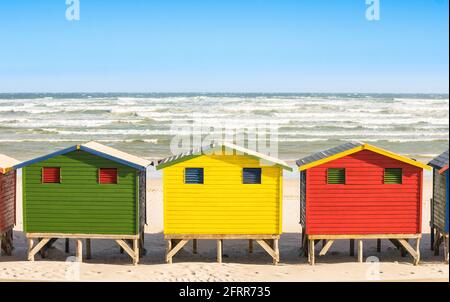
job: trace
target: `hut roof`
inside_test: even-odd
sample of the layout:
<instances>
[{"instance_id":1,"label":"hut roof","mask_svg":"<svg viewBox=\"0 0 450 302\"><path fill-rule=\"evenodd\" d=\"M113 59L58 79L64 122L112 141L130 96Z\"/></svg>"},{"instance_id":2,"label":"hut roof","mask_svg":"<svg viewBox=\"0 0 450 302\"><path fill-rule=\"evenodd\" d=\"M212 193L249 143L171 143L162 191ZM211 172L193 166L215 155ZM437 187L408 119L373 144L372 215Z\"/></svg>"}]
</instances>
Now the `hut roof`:
<instances>
[{"instance_id":1,"label":"hut roof","mask_svg":"<svg viewBox=\"0 0 450 302\"><path fill-rule=\"evenodd\" d=\"M159 170L178 163L213 152L216 150L223 148L230 149L248 156L256 158L262 161L267 163L276 165L282 168L287 170L292 171L292 168L285 162L281 160L240 146L233 144L225 142L218 142L220 143L215 143L205 146L199 148L193 149L188 152L183 153L173 156L165 158L153 163L156 167L157 170Z\"/></svg>"},{"instance_id":2,"label":"hut roof","mask_svg":"<svg viewBox=\"0 0 450 302\"><path fill-rule=\"evenodd\" d=\"M447 167L449 163L449 150L447 150L429 162L428 165L429 165L439 170L443 169L446 165Z\"/></svg>"},{"instance_id":3,"label":"hut roof","mask_svg":"<svg viewBox=\"0 0 450 302\"><path fill-rule=\"evenodd\" d=\"M2 154L0 154L0 174L5 174L11 170L16 165L20 163L20 162L12 158Z\"/></svg>"},{"instance_id":4,"label":"hut roof","mask_svg":"<svg viewBox=\"0 0 450 302\"><path fill-rule=\"evenodd\" d=\"M306 170L313 167L321 165L330 161L338 159L352 154L364 150L369 150L382 155L425 169L430 170L431 168L427 165L410 158L396 154L386 150L361 142L348 142L339 146L315 153L309 156L303 158L296 161L297 166L299 166L300 171Z\"/></svg>"},{"instance_id":5,"label":"hut roof","mask_svg":"<svg viewBox=\"0 0 450 302\"><path fill-rule=\"evenodd\" d=\"M90 142L85 144L73 146L50 154L43 156L18 164L13 167L19 169L20 168L39 162L61 155L77 150L81 150L106 159L117 162L124 165L129 166L138 170L145 170L152 163L146 160L115 149L95 142Z\"/></svg>"}]
</instances>

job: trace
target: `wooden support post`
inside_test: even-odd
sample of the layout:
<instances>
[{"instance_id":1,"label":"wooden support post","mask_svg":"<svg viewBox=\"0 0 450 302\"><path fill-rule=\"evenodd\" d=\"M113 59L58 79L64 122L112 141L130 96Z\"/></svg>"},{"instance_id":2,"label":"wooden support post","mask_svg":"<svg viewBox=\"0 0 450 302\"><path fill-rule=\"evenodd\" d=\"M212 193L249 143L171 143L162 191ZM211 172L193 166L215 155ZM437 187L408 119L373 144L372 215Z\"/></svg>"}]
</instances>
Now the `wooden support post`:
<instances>
[{"instance_id":1,"label":"wooden support post","mask_svg":"<svg viewBox=\"0 0 450 302\"><path fill-rule=\"evenodd\" d=\"M441 239L441 235L439 231L437 229L435 232L435 239L434 250L434 254L435 256L439 256L440 252Z\"/></svg>"},{"instance_id":2,"label":"wooden support post","mask_svg":"<svg viewBox=\"0 0 450 302\"><path fill-rule=\"evenodd\" d=\"M275 242L275 240L271 240L273 244L273 247L267 243L267 240L256 240L257 243L271 256L274 260L278 260L279 262L279 253L278 255L275 249L275 245L278 245L278 242Z\"/></svg>"},{"instance_id":3,"label":"wooden support post","mask_svg":"<svg viewBox=\"0 0 450 302\"><path fill-rule=\"evenodd\" d=\"M222 240L217 240L217 261L218 263L222 263L222 247L223 243Z\"/></svg>"},{"instance_id":4,"label":"wooden support post","mask_svg":"<svg viewBox=\"0 0 450 302\"><path fill-rule=\"evenodd\" d=\"M311 265L315 265L315 245L314 240L309 240L309 255L310 263Z\"/></svg>"},{"instance_id":5,"label":"wooden support post","mask_svg":"<svg viewBox=\"0 0 450 302\"><path fill-rule=\"evenodd\" d=\"M172 258L168 258L167 256L172 249L172 240L168 239L170 240L166 240L166 262L170 264L172 264Z\"/></svg>"},{"instance_id":6,"label":"wooden support post","mask_svg":"<svg viewBox=\"0 0 450 302\"><path fill-rule=\"evenodd\" d=\"M323 256L326 255L326 254L331 247L334 242L334 240L327 240L325 245L323 247L319 254L319 256Z\"/></svg>"},{"instance_id":7,"label":"wooden support post","mask_svg":"<svg viewBox=\"0 0 450 302\"><path fill-rule=\"evenodd\" d=\"M12 255L13 245L13 235L12 230L8 230L10 231L7 231L3 234L1 236L0 249L2 253L3 251L5 255L10 256Z\"/></svg>"},{"instance_id":8,"label":"wooden support post","mask_svg":"<svg viewBox=\"0 0 450 302\"><path fill-rule=\"evenodd\" d=\"M416 249L412 248L412 247L407 240L403 239L398 239L398 241L402 247L403 248L414 258L414 265L418 265L418 264L420 260L420 248L419 250L420 242L420 238L417 238L416 245Z\"/></svg>"},{"instance_id":9,"label":"wooden support post","mask_svg":"<svg viewBox=\"0 0 450 302\"><path fill-rule=\"evenodd\" d=\"M34 254L31 253L33 249L34 242L33 239L29 238L28 241L28 260L30 261L34 261Z\"/></svg>"},{"instance_id":10,"label":"wooden support post","mask_svg":"<svg viewBox=\"0 0 450 302\"><path fill-rule=\"evenodd\" d=\"M446 234L444 240L444 260L447 265L449 262L449 236L450 235Z\"/></svg>"},{"instance_id":11,"label":"wooden support post","mask_svg":"<svg viewBox=\"0 0 450 302\"><path fill-rule=\"evenodd\" d=\"M377 252L380 253L381 251L381 239L377 239Z\"/></svg>"},{"instance_id":12,"label":"wooden support post","mask_svg":"<svg viewBox=\"0 0 450 302\"><path fill-rule=\"evenodd\" d=\"M118 239L119 240L115 240L118 245L122 247L125 252L133 259L133 264L137 264L137 262L135 262L139 260L139 239L126 240ZM130 240L133 247L130 247L129 243L128 243ZM136 254L137 252L137 256Z\"/></svg>"},{"instance_id":13,"label":"wooden support post","mask_svg":"<svg viewBox=\"0 0 450 302\"><path fill-rule=\"evenodd\" d=\"M403 247L401 249L401 257L406 257L407 253L406 249ZM406 242L409 243L409 239L406 239Z\"/></svg>"},{"instance_id":14,"label":"wooden support post","mask_svg":"<svg viewBox=\"0 0 450 302\"><path fill-rule=\"evenodd\" d=\"M276 265L278 264L280 260L279 243L278 239L274 239L273 244L274 242L273 247L274 251L276 256L277 257L273 259L273 264Z\"/></svg>"},{"instance_id":15,"label":"wooden support post","mask_svg":"<svg viewBox=\"0 0 450 302\"><path fill-rule=\"evenodd\" d=\"M197 239L193 239L192 241L193 245L193 254L197 254L198 253L197 250Z\"/></svg>"},{"instance_id":16,"label":"wooden support post","mask_svg":"<svg viewBox=\"0 0 450 302\"><path fill-rule=\"evenodd\" d=\"M70 245L69 238L66 238L65 241L65 253L69 253L70 251Z\"/></svg>"},{"instance_id":17,"label":"wooden support post","mask_svg":"<svg viewBox=\"0 0 450 302\"><path fill-rule=\"evenodd\" d=\"M40 251L40 249L44 247L50 240L52 238L47 238L40 240L38 244L35 244L37 245L33 247L33 240L31 239L29 239L29 249L28 260L30 261L34 261L34 257L36 253Z\"/></svg>"},{"instance_id":18,"label":"wooden support post","mask_svg":"<svg viewBox=\"0 0 450 302\"><path fill-rule=\"evenodd\" d=\"M182 249L184 245L186 245L189 240L184 239L177 242L177 243L172 249L172 242L168 243L168 252L166 256L166 262L168 263L172 263L172 259L175 254ZM171 241L170 239L169 241Z\"/></svg>"},{"instance_id":19,"label":"wooden support post","mask_svg":"<svg viewBox=\"0 0 450 302\"><path fill-rule=\"evenodd\" d=\"M303 256L308 257L308 261L309 263L308 250L309 248L308 243L307 236L306 233L303 237L302 244L302 251L301 256Z\"/></svg>"},{"instance_id":20,"label":"wooden support post","mask_svg":"<svg viewBox=\"0 0 450 302\"><path fill-rule=\"evenodd\" d=\"M86 259L90 259L92 258L91 243L91 239L86 239Z\"/></svg>"},{"instance_id":21,"label":"wooden support post","mask_svg":"<svg viewBox=\"0 0 450 302\"><path fill-rule=\"evenodd\" d=\"M431 227L430 236L430 247L431 251L434 251L435 237L435 228L433 227Z\"/></svg>"},{"instance_id":22,"label":"wooden support post","mask_svg":"<svg viewBox=\"0 0 450 302\"><path fill-rule=\"evenodd\" d=\"M139 239L134 239L133 242L133 252L134 250L133 264L136 265L139 263Z\"/></svg>"},{"instance_id":23,"label":"wooden support post","mask_svg":"<svg viewBox=\"0 0 450 302\"><path fill-rule=\"evenodd\" d=\"M302 230L301 237L301 249L303 250L305 247L305 240L304 242L305 237L304 230Z\"/></svg>"},{"instance_id":24,"label":"wooden support post","mask_svg":"<svg viewBox=\"0 0 450 302\"><path fill-rule=\"evenodd\" d=\"M311 249L309 240L307 239L306 240L305 248L307 259L308 257L308 263L311 264L311 255L310 251ZM306 235L306 239L307 237Z\"/></svg>"},{"instance_id":25,"label":"wooden support post","mask_svg":"<svg viewBox=\"0 0 450 302\"><path fill-rule=\"evenodd\" d=\"M249 254L252 254L253 252L253 241L251 238L248 242L249 246L248 251Z\"/></svg>"},{"instance_id":26,"label":"wooden support post","mask_svg":"<svg viewBox=\"0 0 450 302\"><path fill-rule=\"evenodd\" d=\"M77 262L82 262L82 241L81 239L77 239L76 242L76 254Z\"/></svg>"},{"instance_id":27,"label":"wooden support post","mask_svg":"<svg viewBox=\"0 0 450 302\"><path fill-rule=\"evenodd\" d=\"M361 263L364 261L363 252L363 240L358 240L358 262Z\"/></svg>"},{"instance_id":28,"label":"wooden support post","mask_svg":"<svg viewBox=\"0 0 450 302\"><path fill-rule=\"evenodd\" d=\"M350 239L350 253L349 253L352 258L354 255L355 245L355 241L354 239Z\"/></svg>"},{"instance_id":29,"label":"wooden support post","mask_svg":"<svg viewBox=\"0 0 450 302\"><path fill-rule=\"evenodd\" d=\"M421 258L420 247L421 238L417 238L416 243L416 257L414 261L414 265L419 265L420 259Z\"/></svg>"}]
</instances>

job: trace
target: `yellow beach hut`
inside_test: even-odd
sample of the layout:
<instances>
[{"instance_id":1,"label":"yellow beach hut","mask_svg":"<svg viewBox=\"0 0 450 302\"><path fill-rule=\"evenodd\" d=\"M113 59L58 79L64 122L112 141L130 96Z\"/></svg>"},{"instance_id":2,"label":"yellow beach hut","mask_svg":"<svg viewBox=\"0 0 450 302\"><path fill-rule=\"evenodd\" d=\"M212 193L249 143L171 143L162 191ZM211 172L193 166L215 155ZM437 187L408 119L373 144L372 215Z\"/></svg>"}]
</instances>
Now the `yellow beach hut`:
<instances>
[{"instance_id":1,"label":"yellow beach hut","mask_svg":"<svg viewBox=\"0 0 450 302\"><path fill-rule=\"evenodd\" d=\"M282 182L283 170L293 170L284 161L229 143L216 143L186 153L166 158L154 163L157 170L163 169L164 219L164 235L167 242L166 262L171 263L174 255L179 251L191 240L193 241L193 252L197 254L197 240L206 239L217 240L217 262L222 262L222 244L224 239L240 239L249 240L249 252L252 252L254 239L272 257L275 264L279 262L278 240L282 232Z\"/></svg>"}]
</instances>

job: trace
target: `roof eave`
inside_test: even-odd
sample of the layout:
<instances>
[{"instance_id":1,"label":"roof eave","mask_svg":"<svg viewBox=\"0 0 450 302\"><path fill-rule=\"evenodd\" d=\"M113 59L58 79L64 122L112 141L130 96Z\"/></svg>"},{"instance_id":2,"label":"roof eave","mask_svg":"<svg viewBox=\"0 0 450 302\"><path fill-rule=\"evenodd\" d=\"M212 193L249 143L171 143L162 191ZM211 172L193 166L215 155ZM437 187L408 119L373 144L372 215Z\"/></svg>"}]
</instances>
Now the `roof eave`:
<instances>
[{"instance_id":1,"label":"roof eave","mask_svg":"<svg viewBox=\"0 0 450 302\"><path fill-rule=\"evenodd\" d=\"M20 169L27 166L46 160L60 155L64 155L65 154L76 150L80 148L80 145L76 145L71 147L60 150L49 154L26 161L18 164L13 167L15 169Z\"/></svg>"},{"instance_id":2,"label":"roof eave","mask_svg":"<svg viewBox=\"0 0 450 302\"><path fill-rule=\"evenodd\" d=\"M124 160L118 158L92 149L81 145L76 145L71 147L51 153L47 155L43 156L27 161L21 163L13 167L14 169L18 169L49 159L57 156L66 154L77 150L81 150L100 157L128 166L141 171L144 171L148 168L143 166Z\"/></svg>"},{"instance_id":3,"label":"roof eave","mask_svg":"<svg viewBox=\"0 0 450 302\"><path fill-rule=\"evenodd\" d=\"M420 162L391 152L368 144L364 144L359 146L325 158L303 165L299 165L299 163L297 160L297 164L299 167L299 171L303 171L326 163L335 160L352 154L364 150L368 150L380 154L417 167L427 170L431 170L433 169L429 166Z\"/></svg>"},{"instance_id":4,"label":"roof eave","mask_svg":"<svg viewBox=\"0 0 450 302\"><path fill-rule=\"evenodd\" d=\"M251 157L261 161L267 161L273 163L273 165L289 171L294 171L291 167L285 163L281 163L273 161L269 159L259 157L255 155L247 153L242 150L238 150L229 144L213 144L215 145L210 145L203 147L199 151L187 156L182 157L179 159L172 160L168 162L159 164L155 163L156 170L160 170L168 167L174 165L178 164L185 161L190 160L199 156L208 155L207 153L218 149L227 148L232 149L238 152L243 152L245 156Z\"/></svg>"},{"instance_id":5,"label":"roof eave","mask_svg":"<svg viewBox=\"0 0 450 302\"><path fill-rule=\"evenodd\" d=\"M142 166L135 163L130 162L116 157L90 148L83 145L81 145L79 149L83 151L87 152L100 157L125 165L141 171L142 171L146 170L148 166Z\"/></svg>"}]
</instances>

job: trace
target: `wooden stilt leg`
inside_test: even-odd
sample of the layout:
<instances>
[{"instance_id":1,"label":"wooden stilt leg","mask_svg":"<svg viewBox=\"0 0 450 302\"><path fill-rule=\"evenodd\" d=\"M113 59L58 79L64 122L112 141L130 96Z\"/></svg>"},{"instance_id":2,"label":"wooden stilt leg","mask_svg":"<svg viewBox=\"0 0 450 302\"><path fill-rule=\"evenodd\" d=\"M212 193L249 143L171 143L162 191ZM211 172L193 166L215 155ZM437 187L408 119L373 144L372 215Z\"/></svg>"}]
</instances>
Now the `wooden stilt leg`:
<instances>
[{"instance_id":1,"label":"wooden stilt leg","mask_svg":"<svg viewBox=\"0 0 450 302\"><path fill-rule=\"evenodd\" d=\"M29 238L31 239L28 239L28 260L30 261L34 261L34 254L32 254L32 251L34 243L33 239Z\"/></svg>"},{"instance_id":2,"label":"wooden stilt leg","mask_svg":"<svg viewBox=\"0 0 450 302\"><path fill-rule=\"evenodd\" d=\"M222 263L222 240L217 240L217 261L218 263Z\"/></svg>"},{"instance_id":3,"label":"wooden stilt leg","mask_svg":"<svg viewBox=\"0 0 450 302\"><path fill-rule=\"evenodd\" d=\"M66 253L70 253L70 245L69 238L66 238L65 241L65 251Z\"/></svg>"},{"instance_id":4,"label":"wooden stilt leg","mask_svg":"<svg viewBox=\"0 0 450 302\"><path fill-rule=\"evenodd\" d=\"M90 259L92 258L91 243L91 239L86 239L86 259Z\"/></svg>"},{"instance_id":5,"label":"wooden stilt leg","mask_svg":"<svg viewBox=\"0 0 450 302\"><path fill-rule=\"evenodd\" d=\"M76 254L77 262L82 262L82 240L78 239L76 241Z\"/></svg>"},{"instance_id":6,"label":"wooden stilt leg","mask_svg":"<svg viewBox=\"0 0 450 302\"><path fill-rule=\"evenodd\" d=\"M133 264L136 265L139 263L139 241L138 239L134 239L133 242L133 252L134 250Z\"/></svg>"},{"instance_id":7,"label":"wooden stilt leg","mask_svg":"<svg viewBox=\"0 0 450 302\"><path fill-rule=\"evenodd\" d=\"M197 254L197 239L193 239L192 244L193 242L193 254Z\"/></svg>"},{"instance_id":8,"label":"wooden stilt leg","mask_svg":"<svg viewBox=\"0 0 450 302\"><path fill-rule=\"evenodd\" d=\"M172 242L171 240L167 240L166 257L166 261L167 263L172 264L172 257L169 257L169 253L172 249Z\"/></svg>"},{"instance_id":9,"label":"wooden stilt leg","mask_svg":"<svg viewBox=\"0 0 450 302\"><path fill-rule=\"evenodd\" d=\"M315 244L314 240L309 240L309 251L310 263L311 265L315 265Z\"/></svg>"},{"instance_id":10,"label":"wooden stilt leg","mask_svg":"<svg viewBox=\"0 0 450 302\"><path fill-rule=\"evenodd\" d=\"M444 259L446 264L450 263L449 262L449 238L448 234L447 234L444 239Z\"/></svg>"},{"instance_id":11,"label":"wooden stilt leg","mask_svg":"<svg viewBox=\"0 0 450 302\"><path fill-rule=\"evenodd\" d=\"M253 240L250 239L248 243L249 243L248 253L251 254L253 253Z\"/></svg>"},{"instance_id":12,"label":"wooden stilt leg","mask_svg":"<svg viewBox=\"0 0 450 302\"><path fill-rule=\"evenodd\" d=\"M354 239L350 239L350 256L353 257L354 255L355 245L355 241Z\"/></svg>"},{"instance_id":13,"label":"wooden stilt leg","mask_svg":"<svg viewBox=\"0 0 450 302\"><path fill-rule=\"evenodd\" d=\"M305 234L303 235L302 246L302 251L301 256L302 256L308 257L308 261L309 263L308 251L309 247L308 244L307 235Z\"/></svg>"},{"instance_id":14,"label":"wooden stilt leg","mask_svg":"<svg viewBox=\"0 0 450 302\"><path fill-rule=\"evenodd\" d=\"M377 239L377 252L380 253L381 251L381 239Z\"/></svg>"},{"instance_id":15,"label":"wooden stilt leg","mask_svg":"<svg viewBox=\"0 0 450 302\"><path fill-rule=\"evenodd\" d=\"M407 253L406 249L403 247L401 247L401 257L406 257ZM406 242L409 242L409 239L406 239Z\"/></svg>"},{"instance_id":16,"label":"wooden stilt leg","mask_svg":"<svg viewBox=\"0 0 450 302\"><path fill-rule=\"evenodd\" d=\"M416 243L416 257L414 261L414 265L418 265L420 262L421 255L420 252L420 243L421 239L419 238L417 238Z\"/></svg>"},{"instance_id":17,"label":"wooden stilt leg","mask_svg":"<svg viewBox=\"0 0 450 302\"><path fill-rule=\"evenodd\" d=\"M358 240L358 262L361 263L362 263L364 259L363 256L363 240Z\"/></svg>"},{"instance_id":18,"label":"wooden stilt leg","mask_svg":"<svg viewBox=\"0 0 450 302\"><path fill-rule=\"evenodd\" d=\"M431 227L430 238L430 248L433 252L434 249L435 239L435 228L433 227Z\"/></svg>"},{"instance_id":19,"label":"wooden stilt leg","mask_svg":"<svg viewBox=\"0 0 450 302\"><path fill-rule=\"evenodd\" d=\"M435 256L439 256L440 252L441 238L440 232L437 229L435 232L435 239L434 250L434 254Z\"/></svg>"},{"instance_id":20,"label":"wooden stilt leg","mask_svg":"<svg viewBox=\"0 0 450 302\"><path fill-rule=\"evenodd\" d=\"M140 256L142 256L146 255L145 242L145 233L143 232L141 232L139 242L139 250Z\"/></svg>"},{"instance_id":21,"label":"wooden stilt leg","mask_svg":"<svg viewBox=\"0 0 450 302\"><path fill-rule=\"evenodd\" d=\"M301 249L303 250L305 247L305 241L304 243L305 236L304 232L302 229L301 238Z\"/></svg>"},{"instance_id":22,"label":"wooden stilt leg","mask_svg":"<svg viewBox=\"0 0 450 302\"><path fill-rule=\"evenodd\" d=\"M308 258L308 263L311 264L311 255L310 251L311 249L309 240L306 239L305 249L307 258Z\"/></svg>"},{"instance_id":23,"label":"wooden stilt leg","mask_svg":"<svg viewBox=\"0 0 450 302\"><path fill-rule=\"evenodd\" d=\"M276 258L274 258L273 263L275 265L277 265L278 264L280 260L279 243L278 239L275 239L274 242L274 246L273 248L275 252Z\"/></svg>"}]
</instances>

